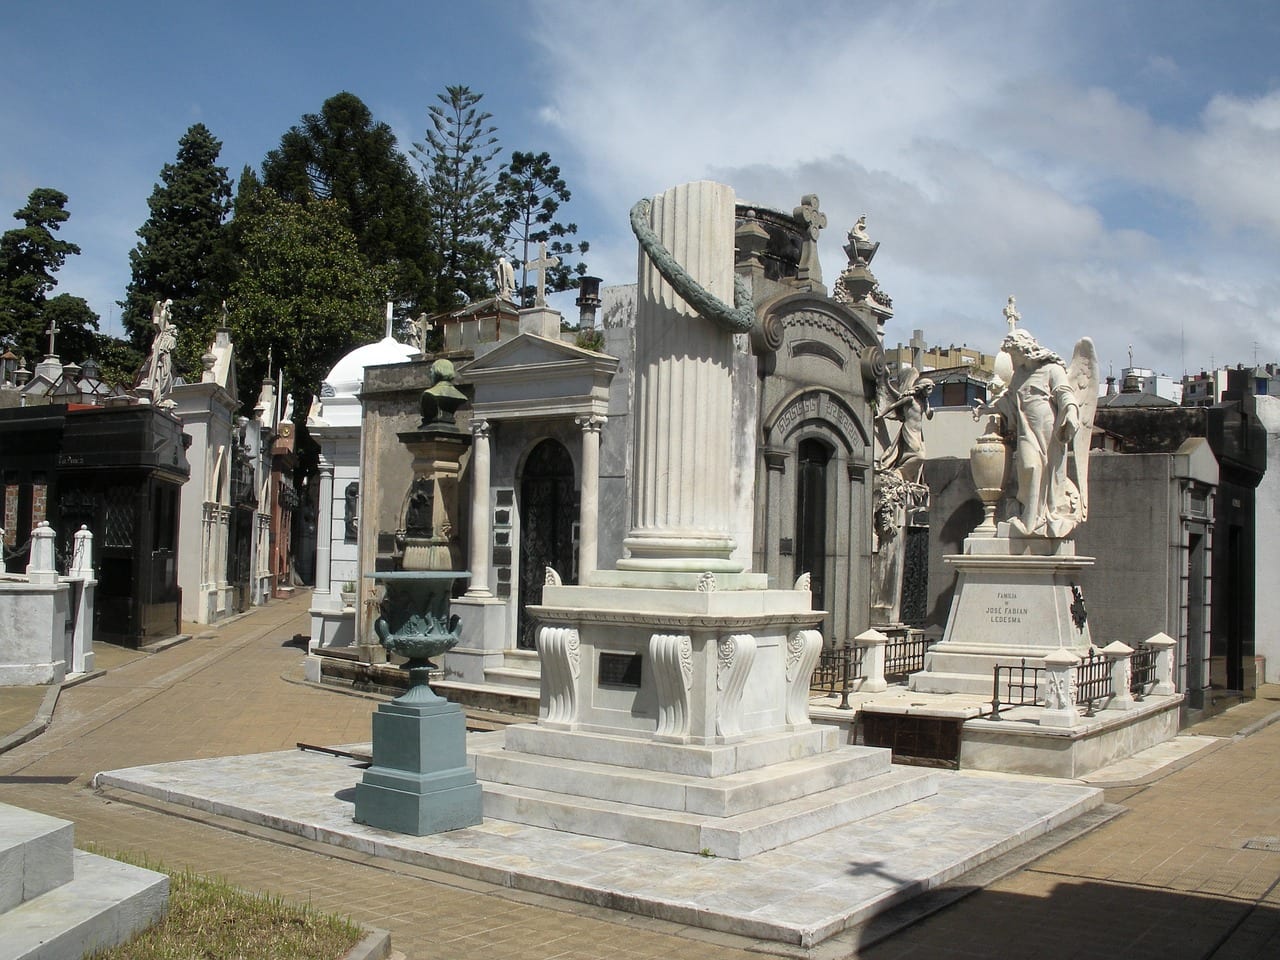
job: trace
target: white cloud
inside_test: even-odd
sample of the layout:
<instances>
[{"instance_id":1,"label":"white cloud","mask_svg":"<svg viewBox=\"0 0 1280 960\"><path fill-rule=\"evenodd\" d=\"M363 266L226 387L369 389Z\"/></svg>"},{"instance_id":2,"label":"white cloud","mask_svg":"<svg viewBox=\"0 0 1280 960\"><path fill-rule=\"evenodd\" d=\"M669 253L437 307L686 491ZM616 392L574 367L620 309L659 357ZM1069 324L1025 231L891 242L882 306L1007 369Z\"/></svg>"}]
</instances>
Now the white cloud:
<instances>
[{"instance_id":1,"label":"white cloud","mask_svg":"<svg viewBox=\"0 0 1280 960\"><path fill-rule=\"evenodd\" d=\"M841 4L812 4L800 15L776 5L745 4L564 5L548 8L534 33L554 70L542 115L557 118L582 172L578 190L591 196L613 232L593 240L593 270L618 283L632 280L635 257L624 214L633 200L683 181L709 176L733 185L742 198L790 210L804 193L817 192L831 223L822 245L828 283L843 265L843 234L861 212L882 246L873 268L896 303L891 341L923 326L929 339L995 345L1005 296L1016 292L1028 326L1061 352L1083 333L1093 334L1104 359L1123 365L1132 341L1136 362L1173 373L1217 359L1250 360L1255 339L1265 360L1280 357L1277 287L1270 279L1280 237L1280 181L1273 173L1280 146L1280 91L1253 98L1202 90L1200 121L1183 128L1161 123L1140 103L1127 102L1088 73L1071 75L1080 50L1070 11L1047 4L974 6L949 3L896 4L855 10ZM1171 57L1138 51L1130 59L1146 80L1186 76Z\"/></svg>"}]
</instances>

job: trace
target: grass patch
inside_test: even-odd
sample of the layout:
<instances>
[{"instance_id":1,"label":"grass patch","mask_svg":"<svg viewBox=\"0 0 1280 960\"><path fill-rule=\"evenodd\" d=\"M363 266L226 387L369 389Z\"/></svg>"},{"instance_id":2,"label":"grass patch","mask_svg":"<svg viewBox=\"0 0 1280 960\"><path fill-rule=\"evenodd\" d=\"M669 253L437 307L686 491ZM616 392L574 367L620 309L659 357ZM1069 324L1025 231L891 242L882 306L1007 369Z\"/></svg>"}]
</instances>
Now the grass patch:
<instances>
[{"instance_id":1,"label":"grass patch","mask_svg":"<svg viewBox=\"0 0 1280 960\"><path fill-rule=\"evenodd\" d=\"M290 905L277 896L247 893L222 879L199 875L188 869L176 873L146 859L119 853L113 858L169 875L171 881L167 916L123 945L93 954L94 960L292 960L339 960L364 936L364 930L347 919L302 906Z\"/></svg>"}]
</instances>

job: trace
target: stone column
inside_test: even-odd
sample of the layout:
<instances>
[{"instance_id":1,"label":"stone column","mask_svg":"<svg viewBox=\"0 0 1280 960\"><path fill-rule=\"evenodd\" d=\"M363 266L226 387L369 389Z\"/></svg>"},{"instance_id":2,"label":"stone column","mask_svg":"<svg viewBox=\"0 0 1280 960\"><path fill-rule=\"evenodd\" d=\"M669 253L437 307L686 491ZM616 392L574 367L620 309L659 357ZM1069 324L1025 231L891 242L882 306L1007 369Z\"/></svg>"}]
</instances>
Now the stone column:
<instances>
[{"instance_id":1,"label":"stone column","mask_svg":"<svg viewBox=\"0 0 1280 960\"><path fill-rule=\"evenodd\" d=\"M331 572L333 492L334 476L334 464L321 454L319 458L319 500L317 514L315 585L313 592L313 597L328 597L332 594ZM282 531L282 536L287 535Z\"/></svg>"},{"instance_id":2,"label":"stone column","mask_svg":"<svg viewBox=\"0 0 1280 960\"><path fill-rule=\"evenodd\" d=\"M1178 643L1171 637L1161 632L1144 641L1145 646L1155 650L1155 682L1150 693L1154 695L1168 696L1177 693L1173 676L1174 666L1174 652Z\"/></svg>"},{"instance_id":3,"label":"stone column","mask_svg":"<svg viewBox=\"0 0 1280 960\"><path fill-rule=\"evenodd\" d=\"M598 544L597 528L599 491L599 456L602 427L606 421L605 417L593 415L576 418L576 422L582 431L582 470L580 500L580 522L578 572L578 582L585 585L597 566Z\"/></svg>"},{"instance_id":4,"label":"stone column","mask_svg":"<svg viewBox=\"0 0 1280 960\"><path fill-rule=\"evenodd\" d=\"M623 541L630 555L616 564L620 570L740 573L742 565L731 560L736 512L732 488L732 334L695 311L661 275L648 256L641 251L635 339L635 474L630 535ZM735 198L731 187L706 181L677 186L652 199L648 224L666 249L699 285L723 302L733 303Z\"/></svg>"},{"instance_id":5,"label":"stone column","mask_svg":"<svg viewBox=\"0 0 1280 960\"><path fill-rule=\"evenodd\" d=\"M1081 658L1065 648L1060 648L1044 658L1046 675L1044 691L1045 707L1038 720L1040 726L1072 728L1081 724L1076 704L1076 686L1075 669Z\"/></svg>"},{"instance_id":6,"label":"stone column","mask_svg":"<svg viewBox=\"0 0 1280 960\"><path fill-rule=\"evenodd\" d=\"M490 551L491 529L490 490L490 443L491 425L487 420L472 420L471 427L473 438L471 468L472 498L470 532L470 551L469 567L471 574L470 585L464 596L475 598L488 598L493 596L490 585Z\"/></svg>"},{"instance_id":7,"label":"stone column","mask_svg":"<svg viewBox=\"0 0 1280 960\"><path fill-rule=\"evenodd\" d=\"M1109 710L1128 710L1133 708L1135 704L1130 690L1132 673L1131 664L1132 648L1117 640L1101 650L1111 662L1112 695L1105 708Z\"/></svg>"},{"instance_id":8,"label":"stone column","mask_svg":"<svg viewBox=\"0 0 1280 960\"><path fill-rule=\"evenodd\" d=\"M883 633L874 629L868 629L854 638L854 645L863 650L862 665L862 681L857 687L858 691L867 693L882 692L888 688L885 676L885 649L889 638Z\"/></svg>"}]
</instances>

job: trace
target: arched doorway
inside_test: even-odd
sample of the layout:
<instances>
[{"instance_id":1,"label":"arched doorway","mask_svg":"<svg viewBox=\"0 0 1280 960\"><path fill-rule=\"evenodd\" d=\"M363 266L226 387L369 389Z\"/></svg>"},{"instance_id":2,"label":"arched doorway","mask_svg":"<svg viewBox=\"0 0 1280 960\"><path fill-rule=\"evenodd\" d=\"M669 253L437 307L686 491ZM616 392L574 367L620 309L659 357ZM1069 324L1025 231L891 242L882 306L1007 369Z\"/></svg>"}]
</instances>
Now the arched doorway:
<instances>
[{"instance_id":1,"label":"arched doorway","mask_svg":"<svg viewBox=\"0 0 1280 960\"><path fill-rule=\"evenodd\" d=\"M567 449L554 439L543 439L530 453L524 465L520 481L519 612L517 647L521 649L536 649L533 620L526 612L527 607L541 603L546 567L553 567L566 582L576 582L576 568L573 538L573 526L577 518L573 461Z\"/></svg>"},{"instance_id":2,"label":"arched doorway","mask_svg":"<svg viewBox=\"0 0 1280 960\"><path fill-rule=\"evenodd\" d=\"M795 528L796 536L795 554L797 575L807 572L811 575L811 590L814 609L825 609L828 547L828 472L833 450L819 439L808 438L800 441L797 450L797 476Z\"/></svg>"}]
</instances>

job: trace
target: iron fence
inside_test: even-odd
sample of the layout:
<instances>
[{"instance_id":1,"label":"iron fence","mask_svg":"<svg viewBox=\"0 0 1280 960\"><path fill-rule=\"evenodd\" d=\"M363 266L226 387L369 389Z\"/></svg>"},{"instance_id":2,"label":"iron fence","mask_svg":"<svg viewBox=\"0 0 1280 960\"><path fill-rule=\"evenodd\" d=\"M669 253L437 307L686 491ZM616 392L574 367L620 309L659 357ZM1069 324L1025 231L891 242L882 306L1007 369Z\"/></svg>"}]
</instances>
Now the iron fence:
<instances>
[{"instance_id":1,"label":"iron fence","mask_svg":"<svg viewBox=\"0 0 1280 960\"><path fill-rule=\"evenodd\" d=\"M1076 703L1087 705L1085 716L1091 717L1095 715L1095 703L1110 697L1113 691L1111 678L1112 661L1099 650L1091 647L1088 653L1076 667Z\"/></svg>"},{"instance_id":2,"label":"iron fence","mask_svg":"<svg viewBox=\"0 0 1280 960\"><path fill-rule=\"evenodd\" d=\"M885 648L885 680L891 683L905 681L910 674L922 671L924 667L925 656L930 647L937 642L936 638L929 638L920 632L909 632L900 636L891 636Z\"/></svg>"},{"instance_id":3,"label":"iron fence","mask_svg":"<svg viewBox=\"0 0 1280 960\"><path fill-rule=\"evenodd\" d=\"M1156 648L1140 645L1134 652L1131 658L1131 671L1130 691L1136 700L1141 701L1149 690L1153 688L1156 682L1156 661L1157 653Z\"/></svg>"},{"instance_id":4,"label":"iron fence","mask_svg":"<svg viewBox=\"0 0 1280 960\"><path fill-rule=\"evenodd\" d=\"M1039 691L1046 668L1027 665L1027 661L1024 657L1017 665L994 666L993 671L993 684L990 719L999 720L1001 707L1034 706L1039 704Z\"/></svg>"},{"instance_id":5,"label":"iron fence","mask_svg":"<svg viewBox=\"0 0 1280 960\"><path fill-rule=\"evenodd\" d=\"M862 677L864 648L856 646L847 639L842 645L829 647L821 652L818 664L812 676L810 687L812 691L842 697L838 709L850 709L848 698L852 681Z\"/></svg>"}]
</instances>

